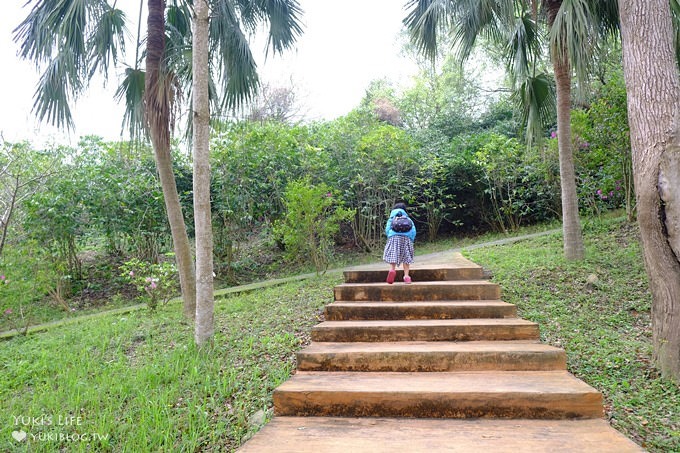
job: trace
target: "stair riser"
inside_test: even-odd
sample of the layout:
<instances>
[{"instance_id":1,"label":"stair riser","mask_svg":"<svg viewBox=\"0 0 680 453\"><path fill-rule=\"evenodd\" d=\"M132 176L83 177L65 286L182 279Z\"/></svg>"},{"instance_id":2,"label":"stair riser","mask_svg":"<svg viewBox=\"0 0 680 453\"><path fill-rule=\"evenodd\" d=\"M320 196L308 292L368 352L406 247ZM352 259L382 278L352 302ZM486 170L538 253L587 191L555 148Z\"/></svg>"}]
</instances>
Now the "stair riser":
<instances>
[{"instance_id":1,"label":"stair riser","mask_svg":"<svg viewBox=\"0 0 680 453\"><path fill-rule=\"evenodd\" d=\"M364 342L407 341L474 341L539 340L539 330L537 325L511 326L493 325L495 326L433 326L391 327L370 327L324 328L314 327L311 334L312 341L321 342Z\"/></svg>"},{"instance_id":2,"label":"stair riser","mask_svg":"<svg viewBox=\"0 0 680 453\"><path fill-rule=\"evenodd\" d=\"M430 286L426 284L414 285L395 284L393 285L337 286L334 292L335 300L347 302L352 301L430 301L453 300L500 300L500 289L498 285L492 284L469 284L447 285L434 285Z\"/></svg>"},{"instance_id":3,"label":"stair riser","mask_svg":"<svg viewBox=\"0 0 680 453\"><path fill-rule=\"evenodd\" d=\"M273 396L275 416L332 416L355 417L405 417L428 418L472 418L485 417L508 418L549 419L574 419L603 417L602 399L598 393L570 394L551 394L519 393L494 395L479 393L468 394L462 393L423 394L415 392L399 393L382 392L359 394L328 391L322 392L307 391L301 392L284 392L276 390Z\"/></svg>"},{"instance_id":4,"label":"stair riser","mask_svg":"<svg viewBox=\"0 0 680 453\"><path fill-rule=\"evenodd\" d=\"M472 268L434 269L412 269L409 274L416 281L440 281L463 280L478 280L484 278L484 273L482 267L474 267ZM366 270L354 271L350 270L343 273L345 282L350 283L365 283L382 282L386 280L388 269L381 270ZM396 281L400 282L403 281L403 270L397 270Z\"/></svg>"},{"instance_id":5,"label":"stair riser","mask_svg":"<svg viewBox=\"0 0 680 453\"><path fill-rule=\"evenodd\" d=\"M549 371L566 369L566 357L564 351L534 353L474 352L432 352L428 353L420 352L340 353L307 353L303 351L297 354L298 370L303 371L360 371L383 372L435 372L458 371Z\"/></svg>"},{"instance_id":6,"label":"stair riser","mask_svg":"<svg viewBox=\"0 0 680 453\"><path fill-rule=\"evenodd\" d=\"M507 318L516 317L517 311L515 306L481 306L477 307L473 306L454 307L440 306L414 307L401 306L397 304L381 307L365 307L359 306L353 307L348 305L338 306L331 304L326 307L325 314L325 319L338 321L345 320L401 320L424 319L461 319L484 318Z\"/></svg>"}]
</instances>

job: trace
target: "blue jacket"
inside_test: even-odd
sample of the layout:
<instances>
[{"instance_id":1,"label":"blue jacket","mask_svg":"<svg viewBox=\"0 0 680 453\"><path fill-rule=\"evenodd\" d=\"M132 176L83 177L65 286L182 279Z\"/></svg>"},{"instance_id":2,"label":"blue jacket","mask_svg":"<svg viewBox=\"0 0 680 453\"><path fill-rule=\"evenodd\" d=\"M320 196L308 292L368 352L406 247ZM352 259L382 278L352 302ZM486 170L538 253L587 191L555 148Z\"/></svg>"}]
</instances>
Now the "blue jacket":
<instances>
[{"instance_id":1,"label":"blue jacket","mask_svg":"<svg viewBox=\"0 0 680 453\"><path fill-rule=\"evenodd\" d=\"M393 209L390 214L390 216L386 224L385 231L388 238L389 238L395 235L400 235L410 237L411 241L415 241L416 232L415 221L413 224L413 228L408 232L403 233L397 232L391 229L392 220L399 214L408 217L408 214L402 209Z\"/></svg>"}]
</instances>

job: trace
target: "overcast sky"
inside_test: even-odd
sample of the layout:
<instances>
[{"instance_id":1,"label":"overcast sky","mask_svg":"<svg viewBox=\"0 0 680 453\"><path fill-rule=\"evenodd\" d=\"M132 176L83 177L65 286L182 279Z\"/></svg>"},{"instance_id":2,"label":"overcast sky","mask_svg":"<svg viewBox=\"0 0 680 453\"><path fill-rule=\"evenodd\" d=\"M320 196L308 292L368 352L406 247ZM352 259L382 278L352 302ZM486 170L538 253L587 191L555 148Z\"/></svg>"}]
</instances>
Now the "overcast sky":
<instances>
[{"instance_id":1,"label":"overcast sky","mask_svg":"<svg viewBox=\"0 0 680 453\"><path fill-rule=\"evenodd\" d=\"M385 77L395 81L408 79L415 71L413 63L401 55L401 40L399 36L405 0L345 0L339 3L315 0L299 0L304 12L305 31L299 40L297 50L288 51L283 58L261 58L259 68L263 81L272 85L289 85L288 80L292 77L310 117L331 119L346 113L358 105L370 81ZM117 79L125 68L118 68L107 89L102 88L102 81L95 82L75 106L76 131L68 136L46 125L38 125L31 112L38 71L29 63L16 57L18 47L12 40L12 31L28 13L28 9L22 7L24 0L3 2L3 11L0 17L0 60L4 67L0 73L0 131L6 140L14 141L27 139L33 142L51 139L61 143L76 142L81 135L99 135L108 140L119 139L122 110L113 100ZM131 17L136 17L139 0L118 0L118 5ZM253 50L264 55L263 45L255 44ZM132 46L128 46L128 63L134 58Z\"/></svg>"}]
</instances>

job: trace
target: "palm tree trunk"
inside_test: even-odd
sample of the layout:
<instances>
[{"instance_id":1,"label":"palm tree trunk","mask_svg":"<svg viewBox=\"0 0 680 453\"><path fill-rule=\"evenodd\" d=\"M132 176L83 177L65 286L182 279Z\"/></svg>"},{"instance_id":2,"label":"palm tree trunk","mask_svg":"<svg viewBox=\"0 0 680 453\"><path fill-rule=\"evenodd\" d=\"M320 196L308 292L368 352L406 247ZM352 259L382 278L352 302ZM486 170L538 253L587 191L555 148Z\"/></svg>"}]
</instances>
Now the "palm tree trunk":
<instances>
[{"instance_id":1,"label":"palm tree trunk","mask_svg":"<svg viewBox=\"0 0 680 453\"><path fill-rule=\"evenodd\" d=\"M624 68L627 93L629 121L638 217L643 255L652 295L652 326L655 361L663 376L680 380L680 244L680 126L680 76L676 65L670 9L668 0L619 0Z\"/></svg>"},{"instance_id":2,"label":"palm tree trunk","mask_svg":"<svg viewBox=\"0 0 680 453\"><path fill-rule=\"evenodd\" d=\"M179 273L184 305L184 315L191 320L195 317L195 309L196 285L192 255L172 167L172 159L170 149L171 88L162 71L162 61L165 50L165 23L164 19L165 5L164 0L148 0L147 46L145 90L145 112L153 146L155 158L173 240L173 244Z\"/></svg>"},{"instance_id":3,"label":"palm tree trunk","mask_svg":"<svg viewBox=\"0 0 680 453\"><path fill-rule=\"evenodd\" d=\"M210 165L209 138L210 137L208 83L209 78L208 67L209 56L208 50L209 7L206 0L194 0L193 67L193 119L194 175L193 181L196 242L196 318L194 335L196 344L201 345L212 338L214 330L213 242L210 191Z\"/></svg>"},{"instance_id":4,"label":"palm tree trunk","mask_svg":"<svg viewBox=\"0 0 680 453\"><path fill-rule=\"evenodd\" d=\"M585 252L579 216L575 174L572 150L570 120L571 98L571 77L570 64L566 57L554 53L553 61L556 84L557 104L557 131L559 155L561 188L564 251L566 260L580 260L584 258Z\"/></svg>"}]
</instances>

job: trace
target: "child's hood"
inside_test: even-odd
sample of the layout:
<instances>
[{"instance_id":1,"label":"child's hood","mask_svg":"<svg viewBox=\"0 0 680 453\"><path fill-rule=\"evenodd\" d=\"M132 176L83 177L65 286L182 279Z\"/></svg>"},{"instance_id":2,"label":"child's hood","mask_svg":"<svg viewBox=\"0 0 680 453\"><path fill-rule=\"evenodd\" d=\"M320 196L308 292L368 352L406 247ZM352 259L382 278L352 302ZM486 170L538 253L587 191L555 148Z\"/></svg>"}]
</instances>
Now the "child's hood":
<instances>
[{"instance_id":1,"label":"child's hood","mask_svg":"<svg viewBox=\"0 0 680 453\"><path fill-rule=\"evenodd\" d=\"M398 209L393 209L390 214L390 218L392 218L400 214L400 215L408 217L408 215L405 210L404 210L400 208L396 208Z\"/></svg>"}]
</instances>

